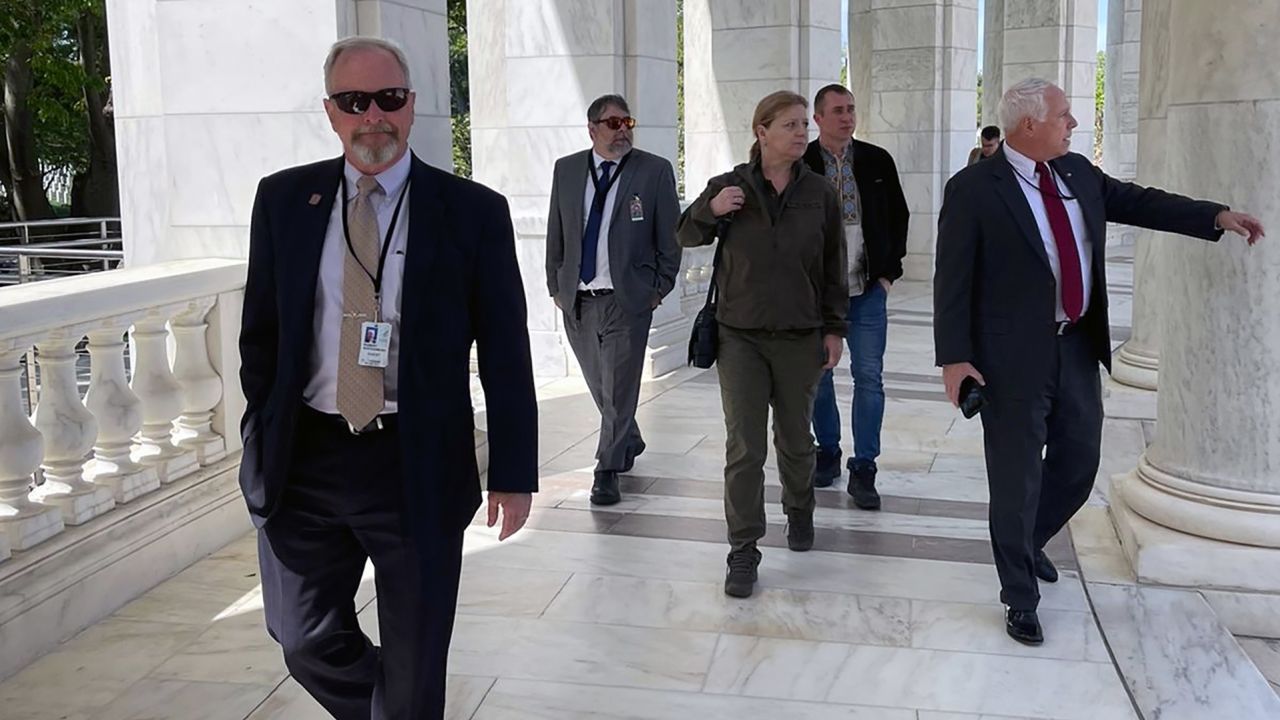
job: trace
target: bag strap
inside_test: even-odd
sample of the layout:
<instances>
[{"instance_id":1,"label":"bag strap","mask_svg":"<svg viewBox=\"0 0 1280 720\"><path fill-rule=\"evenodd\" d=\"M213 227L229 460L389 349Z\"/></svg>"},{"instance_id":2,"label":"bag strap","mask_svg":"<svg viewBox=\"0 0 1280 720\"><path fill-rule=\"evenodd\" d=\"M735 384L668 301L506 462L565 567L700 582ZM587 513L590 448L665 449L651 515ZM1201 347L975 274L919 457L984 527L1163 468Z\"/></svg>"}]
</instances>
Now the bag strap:
<instances>
[{"instance_id":1,"label":"bag strap","mask_svg":"<svg viewBox=\"0 0 1280 720\"><path fill-rule=\"evenodd\" d=\"M713 270L706 300L704 304L704 309L715 308L718 295L718 282L719 268L723 249L730 223L726 218L721 218L717 223L716 229L717 243L713 259Z\"/></svg>"}]
</instances>

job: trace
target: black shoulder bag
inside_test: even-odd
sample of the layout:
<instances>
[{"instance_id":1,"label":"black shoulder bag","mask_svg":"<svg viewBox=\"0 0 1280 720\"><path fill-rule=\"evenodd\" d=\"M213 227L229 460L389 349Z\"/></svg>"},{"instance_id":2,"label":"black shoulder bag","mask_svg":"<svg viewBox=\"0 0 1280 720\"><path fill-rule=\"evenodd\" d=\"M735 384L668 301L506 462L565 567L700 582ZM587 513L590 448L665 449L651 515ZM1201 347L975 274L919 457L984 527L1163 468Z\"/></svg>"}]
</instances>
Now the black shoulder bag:
<instances>
[{"instance_id":1,"label":"black shoulder bag","mask_svg":"<svg viewBox=\"0 0 1280 720\"><path fill-rule=\"evenodd\" d=\"M713 260L713 270L705 303L693 323L688 355L688 365L704 369L711 368L716 361L718 348L718 323L716 318L718 295L718 273L722 252L731 220L731 216L725 216L718 221L716 229L717 245Z\"/></svg>"}]
</instances>

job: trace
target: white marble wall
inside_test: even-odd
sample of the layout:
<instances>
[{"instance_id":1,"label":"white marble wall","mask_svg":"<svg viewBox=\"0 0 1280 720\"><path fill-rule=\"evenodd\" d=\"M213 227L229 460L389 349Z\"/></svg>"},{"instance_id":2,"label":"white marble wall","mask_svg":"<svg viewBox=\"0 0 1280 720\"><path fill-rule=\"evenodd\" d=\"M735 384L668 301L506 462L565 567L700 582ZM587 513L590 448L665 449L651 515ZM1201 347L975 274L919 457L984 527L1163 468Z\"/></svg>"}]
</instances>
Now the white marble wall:
<instances>
[{"instance_id":1,"label":"white marble wall","mask_svg":"<svg viewBox=\"0 0 1280 720\"><path fill-rule=\"evenodd\" d=\"M1269 301L1280 295L1280 251L1269 241L1250 249L1238 237L1228 236L1219 244L1185 241L1168 243L1162 250L1165 275L1177 279L1179 290L1164 294L1157 436L1136 473L1125 481L1121 495L1128 508L1160 528L1139 536L1130 553L1149 576L1208 577L1218 586L1280 591L1280 316ZM1274 0L1218 0L1214 3L1174 2L1169 24L1167 144L1180 150L1167 155L1168 184L1195 196L1209 197L1254 214L1274 226L1280 216L1280 167L1273 161L1280 144L1280 76L1272 71L1280 57L1268 25L1277 17ZM1160 554L1161 546L1189 547L1189 538L1203 538L1195 553Z\"/></svg>"},{"instance_id":2,"label":"white marble wall","mask_svg":"<svg viewBox=\"0 0 1280 720\"><path fill-rule=\"evenodd\" d=\"M675 0L468 0L473 178L508 196L518 234L518 252L527 295L535 371L539 376L560 376L578 369L561 329L561 316L546 292L545 265L546 220L555 159L590 146L585 112L594 98L609 93L624 94L637 121L636 146L675 161L677 154L676 121ZM655 325L682 319L677 303L665 303L655 318Z\"/></svg>"},{"instance_id":3,"label":"white marble wall","mask_svg":"<svg viewBox=\"0 0 1280 720\"><path fill-rule=\"evenodd\" d=\"M1041 77L1056 83L1065 90L1079 125L1072 137L1072 150L1093 158L1097 37L1097 0L1003 0L1004 27L995 42L1003 42L1000 91L1028 77ZM986 42L991 43L993 39L989 34ZM987 86L984 77L984 98Z\"/></svg>"},{"instance_id":4,"label":"white marble wall","mask_svg":"<svg viewBox=\"0 0 1280 720\"><path fill-rule=\"evenodd\" d=\"M895 159L911 215L904 271L909 279L926 279L932 276L937 220L944 185L953 173L963 168L974 143L976 123L977 0L906 0L889 4L867 0L849 0L850 80L859 106L857 137L884 147Z\"/></svg>"},{"instance_id":5,"label":"white marble wall","mask_svg":"<svg viewBox=\"0 0 1280 720\"><path fill-rule=\"evenodd\" d=\"M705 188L707 180L747 160L753 137L750 123L757 102L769 93L779 90L794 90L810 100L821 86L839 81L841 59L840 0L746 0L731 2L720 0L684 0L684 16L686 192L692 197Z\"/></svg>"},{"instance_id":6,"label":"white marble wall","mask_svg":"<svg viewBox=\"0 0 1280 720\"><path fill-rule=\"evenodd\" d=\"M1103 137L1103 167L1108 174L1119 179L1132 180L1137 174L1138 120L1139 108L1139 74L1141 47L1141 30L1142 0L1108 0L1107 63L1105 86L1104 132Z\"/></svg>"},{"instance_id":7,"label":"white marble wall","mask_svg":"<svg viewBox=\"0 0 1280 720\"><path fill-rule=\"evenodd\" d=\"M1139 49L1140 63L1136 158L1135 166L1137 183L1168 188L1165 166L1167 156L1166 119L1168 109L1169 61L1169 21L1172 0L1140 0L1142 6L1139 16L1139 43L1125 43L1121 52L1127 64L1134 46ZM1154 391L1157 386L1161 330L1160 319L1165 281L1160 264L1160 256L1167 246L1181 241L1164 234L1148 230L1133 230L1135 246L1133 306L1130 337L1114 356L1113 378L1120 383L1143 390ZM1122 19L1127 37L1133 18L1127 11ZM1129 4L1135 0L1113 0L1118 4ZM1109 27L1109 36L1116 32L1113 24ZM1117 19L1114 13L1108 21L1114 24Z\"/></svg>"},{"instance_id":8,"label":"white marble wall","mask_svg":"<svg viewBox=\"0 0 1280 720\"><path fill-rule=\"evenodd\" d=\"M129 264L136 265L171 259L214 256L243 257L247 250L247 230L256 184L261 177L282 168L338 155L342 149L324 117L322 65L328 46L340 36L382 33L400 41L410 54L419 100L412 146L426 161L449 168L451 159L448 122L447 49L443 0L275 0L267 4L250 0L107 0L125 248Z\"/></svg>"}]
</instances>

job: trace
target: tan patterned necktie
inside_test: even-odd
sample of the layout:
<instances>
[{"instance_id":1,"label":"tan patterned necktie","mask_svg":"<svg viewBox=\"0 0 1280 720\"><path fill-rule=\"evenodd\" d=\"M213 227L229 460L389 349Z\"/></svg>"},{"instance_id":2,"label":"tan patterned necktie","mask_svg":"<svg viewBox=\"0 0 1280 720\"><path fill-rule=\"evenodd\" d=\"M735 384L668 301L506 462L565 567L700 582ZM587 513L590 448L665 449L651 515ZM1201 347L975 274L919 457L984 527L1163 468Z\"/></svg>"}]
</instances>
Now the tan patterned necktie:
<instances>
[{"instance_id":1,"label":"tan patterned necktie","mask_svg":"<svg viewBox=\"0 0 1280 720\"><path fill-rule=\"evenodd\" d=\"M355 429L365 428L384 408L383 368L360 366L358 359L362 338L361 323L376 321L377 301L372 275L376 274L380 255L379 228L371 197L380 187L375 176L362 176L357 184L358 194L348 208L347 226L351 245L344 254L343 279L343 308L339 350L340 354L337 383L337 410Z\"/></svg>"}]
</instances>

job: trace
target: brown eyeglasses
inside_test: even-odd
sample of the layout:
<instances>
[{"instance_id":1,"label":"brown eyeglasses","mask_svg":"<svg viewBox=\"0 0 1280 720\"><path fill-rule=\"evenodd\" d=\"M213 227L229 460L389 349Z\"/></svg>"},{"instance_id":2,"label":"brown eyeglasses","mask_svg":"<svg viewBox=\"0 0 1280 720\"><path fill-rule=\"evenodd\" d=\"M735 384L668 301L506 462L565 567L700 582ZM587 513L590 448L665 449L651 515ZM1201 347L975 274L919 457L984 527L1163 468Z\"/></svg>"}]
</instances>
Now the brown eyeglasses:
<instances>
[{"instance_id":1,"label":"brown eyeglasses","mask_svg":"<svg viewBox=\"0 0 1280 720\"><path fill-rule=\"evenodd\" d=\"M360 115L368 111L372 103L376 103L381 110L388 113L398 111L406 105L410 91L406 88L386 88L381 90L371 92L361 91L349 91L332 94L329 98L343 113Z\"/></svg>"},{"instance_id":2,"label":"brown eyeglasses","mask_svg":"<svg viewBox=\"0 0 1280 720\"><path fill-rule=\"evenodd\" d=\"M625 125L628 129L632 129L636 126L637 122L634 117L628 116L623 117L616 117L604 118L592 122L596 124L606 125L610 130L617 130Z\"/></svg>"}]
</instances>

